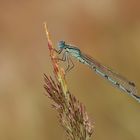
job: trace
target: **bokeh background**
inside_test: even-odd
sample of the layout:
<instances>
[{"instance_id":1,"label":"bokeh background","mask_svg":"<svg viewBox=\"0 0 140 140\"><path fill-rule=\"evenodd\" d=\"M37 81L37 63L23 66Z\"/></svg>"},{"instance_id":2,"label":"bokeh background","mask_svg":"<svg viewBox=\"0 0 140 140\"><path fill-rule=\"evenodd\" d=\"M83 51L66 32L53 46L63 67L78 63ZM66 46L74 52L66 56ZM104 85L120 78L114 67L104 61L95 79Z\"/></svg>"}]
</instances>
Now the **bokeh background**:
<instances>
[{"instance_id":1,"label":"bokeh background","mask_svg":"<svg viewBox=\"0 0 140 140\"><path fill-rule=\"evenodd\" d=\"M139 92L140 90L140 1L136 0L68 0L39 0L41 1L33 0L28 1L26 0L0 0L0 140L65 140L66 138L63 130L59 124L56 116L56 112L50 107L51 101L44 95L43 82L43 72L49 75L53 75L47 47L47 42L44 31L43 22L47 22L53 43L56 45L59 40L64 40L69 43L74 44L86 53L92 56L104 64L112 68L133 81L135 81ZM140 140L140 105L133 99L113 87L107 82L93 72L87 67L74 60L75 67L67 76L67 80L69 89L79 100L85 104L89 115L92 121L95 122L95 131L91 139L100 140L106 140L110 139L117 140Z\"/></svg>"}]
</instances>

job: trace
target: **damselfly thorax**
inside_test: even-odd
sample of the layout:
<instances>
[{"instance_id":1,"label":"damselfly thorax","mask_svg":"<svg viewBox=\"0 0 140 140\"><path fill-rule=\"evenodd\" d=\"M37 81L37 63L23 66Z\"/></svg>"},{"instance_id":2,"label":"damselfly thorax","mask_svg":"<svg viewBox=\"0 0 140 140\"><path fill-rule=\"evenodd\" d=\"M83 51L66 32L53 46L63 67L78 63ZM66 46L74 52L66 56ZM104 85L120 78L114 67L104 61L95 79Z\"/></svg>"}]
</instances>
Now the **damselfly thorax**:
<instances>
[{"instance_id":1,"label":"damselfly thorax","mask_svg":"<svg viewBox=\"0 0 140 140\"><path fill-rule=\"evenodd\" d=\"M61 53L63 50L63 55L65 59L68 63L71 61L72 63L73 64L72 60L70 58L70 61L69 60L68 54L72 56L78 60L80 62L90 67L94 72L102 77L111 83L112 85L125 92L140 102L140 97L136 95L137 92L136 87L134 83L128 80L125 77L111 69L105 66L100 63L95 59L82 52L79 48L72 45L67 44L63 41L60 41L58 46L61 50ZM75 65L72 65L72 67L70 67L70 64L68 64L68 68L67 71L72 69L73 67Z\"/></svg>"}]
</instances>

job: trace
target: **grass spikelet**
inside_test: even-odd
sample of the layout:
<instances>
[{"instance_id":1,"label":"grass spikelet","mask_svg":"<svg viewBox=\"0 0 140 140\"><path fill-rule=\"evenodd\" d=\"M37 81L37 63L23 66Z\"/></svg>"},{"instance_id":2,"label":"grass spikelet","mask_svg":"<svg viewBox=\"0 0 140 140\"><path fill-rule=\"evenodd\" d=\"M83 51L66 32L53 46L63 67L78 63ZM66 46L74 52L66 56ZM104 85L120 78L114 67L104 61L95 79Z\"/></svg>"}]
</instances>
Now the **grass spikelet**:
<instances>
[{"instance_id":1,"label":"grass spikelet","mask_svg":"<svg viewBox=\"0 0 140 140\"><path fill-rule=\"evenodd\" d=\"M59 122L60 122L66 133L68 140L89 140L93 132L93 126L89 119L89 118L85 109L85 106L81 103L79 101L75 96L70 93L67 87L67 83L65 78L65 74L63 68L60 67L57 59L54 59L57 57L57 53L54 50L53 44L52 43L50 39L49 33L47 29L46 23L44 24L48 43L48 47L50 54L51 61L52 63L55 80L54 80L50 77L48 77L45 73L44 76L44 80L45 82L44 87L46 91L45 93L53 102L52 107L56 109L58 113Z\"/></svg>"}]
</instances>

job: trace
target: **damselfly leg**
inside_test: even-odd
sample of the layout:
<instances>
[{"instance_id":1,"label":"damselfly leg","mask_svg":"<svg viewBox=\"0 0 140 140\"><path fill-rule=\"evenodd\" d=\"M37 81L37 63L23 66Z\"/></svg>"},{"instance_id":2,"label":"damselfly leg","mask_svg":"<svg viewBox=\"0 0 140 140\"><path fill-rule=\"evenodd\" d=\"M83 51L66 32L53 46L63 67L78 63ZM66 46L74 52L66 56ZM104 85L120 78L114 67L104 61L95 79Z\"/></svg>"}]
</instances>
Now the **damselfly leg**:
<instances>
[{"instance_id":1,"label":"damselfly leg","mask_svg":"<svg viewBox=\"0 0 140 140\"><path fill-rule=\"evenodd\" d=\"M67 68L65 69L65 73L66 73L73 69L74 68L74 64L68 52L66 50L63 54L62 58L59 58L58 60L67 62Z\"/></svg>"},{"instance_id":2,"label":"damselfly leg","mask_svg":"<svg viewBox=\"0 0 140 140\"><path fill-rule=\"evenodd\" d=\"M68 54L67 57L67 69L65 71L66 73L70 71L74 68L74 64L70 56Z\"/></svg>"},{"instance_id":3,"label":"damselfly leg","mask_svg":"<svg viewBox=\"0 0 140 140\"><path fill-rule=\"evenodd\" d=\"M53 48L53 52L54 51L58 54L62 54L60 53L64 50L62 49L57 50Z\"/></svg>"},{"instance_id":4,"label":"damselfly leg","mask_svg":"<svg viewBox=\"0 0 140 140\"><path fill-rule=\"evenodd\" d=\"M65 62L67 58L66 51L65 51L60 59L60 57L53 58L60 61L64 61ZM54 49L55 52L59 54L61 54L62 50L58 50Z\"/></svg>"},{"instance_id":5,"label":"damselfly leg","mask_svg":"<svg viewBox=\"0 0 140 140\"><path fill-rule=\"evenodd\" d=\"M115 72L111 69L103 65L95 59L87 55L81 51L78 47L68 44L65 43L65 41L60 41L58 47L60 50L55 52L57 52L59 55L64 49L64 53L62 59L59 59L59 60L68 62L67 63L67 69L65 71L67 72L74 68L74 64L70 57L71 56L75 57L78 61L88 66L93 70L99 75L108 81L114 86L121 90L122 91L126 92L129 95L134 98L138 101L140 102L140 98L137 94L136 96L137 91L136 87L134 83L128 80L123 76L116 72Z\"/></svg>"},{"instance_id":6,"label":"damselfly leg","mask_svg":"<svg viewBox=\"0 0 140 140\"><path fill-rule=\"evenodd\" d=\"M62 54L62 58L57 57L57 58L54 59L65 62L67 62L67 68L65 70L66 73L73 69L74 68L74 64L68 52L69 51L64 51L64 53ZM62 49L58 50L54 49L55 52L59 54L61 54L61 52L64 50Z\"/></svg>"}]
</instances>

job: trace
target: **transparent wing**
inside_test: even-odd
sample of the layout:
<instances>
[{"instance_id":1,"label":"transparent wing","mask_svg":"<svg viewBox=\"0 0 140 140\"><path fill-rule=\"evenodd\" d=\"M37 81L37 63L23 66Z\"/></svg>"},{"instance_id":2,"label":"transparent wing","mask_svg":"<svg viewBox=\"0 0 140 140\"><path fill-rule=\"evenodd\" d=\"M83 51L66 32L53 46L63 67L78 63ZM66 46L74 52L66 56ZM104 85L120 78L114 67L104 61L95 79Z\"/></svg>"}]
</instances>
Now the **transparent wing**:
<instances>
[{"instance_id":1,"label":"transparent wing","mask_svg":"<svg viewBox=\"0 0 140 140\"><path fill-rule=\"evenodd\" d=\"M82 55L81 53L82 57L91 68L95 70L94 71L103 77L107 80L111 82L115 87L119 88L119 89L124 91L131 95L134 95L135 98L139 98L140 98L140 97L139 97L135 94L137 93L136 87L134 83L128 80L126 80L128 79L118 73L113 71L113 70L103 65L93 58L87 55L82 53Z\"/></svg>"}]
</instances>

